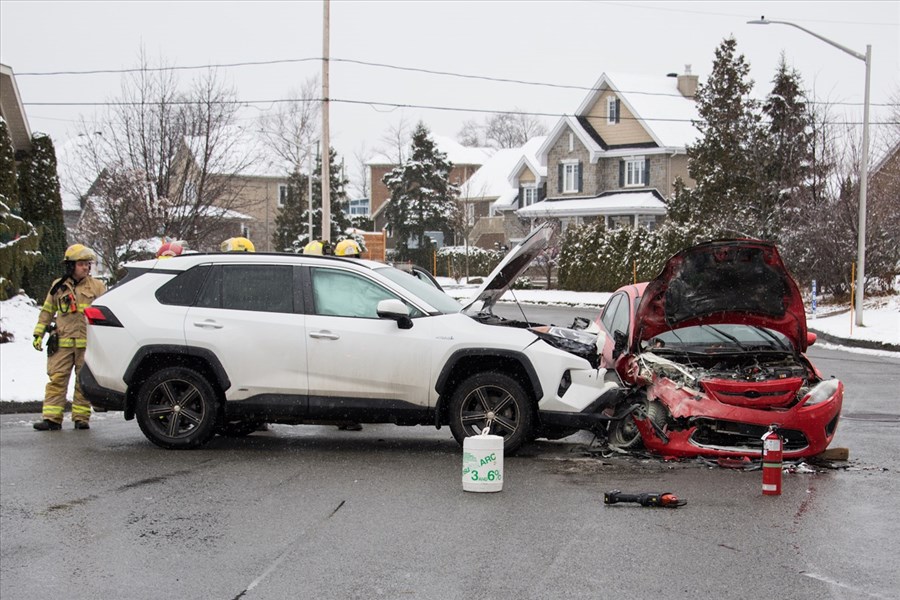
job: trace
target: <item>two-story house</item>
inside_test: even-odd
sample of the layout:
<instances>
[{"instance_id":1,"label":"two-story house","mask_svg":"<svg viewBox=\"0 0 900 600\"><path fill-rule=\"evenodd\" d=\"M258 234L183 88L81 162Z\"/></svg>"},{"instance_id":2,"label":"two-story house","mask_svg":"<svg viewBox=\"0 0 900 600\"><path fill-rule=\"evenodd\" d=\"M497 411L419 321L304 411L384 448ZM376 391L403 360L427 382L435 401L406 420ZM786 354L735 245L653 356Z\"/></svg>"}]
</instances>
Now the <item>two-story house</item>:
<instances>
[{"instance_id":1,"label":"two-story house","mask_svg":"<svg viewBox=\"0 0 900 600\"><path fill-rule=\"evenodd\" d=\"M608 227L643 226L652 229L665 218L666 208L663 200L672 194L676 177L680 176L689 187L694 184L688 175L686 146L697 138L698 132L691 122L697 118L694 98L698 80L687 65L684 74L655 77L603 73L573 115L561 118L537 151L537 159L546 170L546 198L536 202L519 201L516 215L531 220L552 218L560 220L563 226L602 219Z\"/></svg>"}]
</instances>

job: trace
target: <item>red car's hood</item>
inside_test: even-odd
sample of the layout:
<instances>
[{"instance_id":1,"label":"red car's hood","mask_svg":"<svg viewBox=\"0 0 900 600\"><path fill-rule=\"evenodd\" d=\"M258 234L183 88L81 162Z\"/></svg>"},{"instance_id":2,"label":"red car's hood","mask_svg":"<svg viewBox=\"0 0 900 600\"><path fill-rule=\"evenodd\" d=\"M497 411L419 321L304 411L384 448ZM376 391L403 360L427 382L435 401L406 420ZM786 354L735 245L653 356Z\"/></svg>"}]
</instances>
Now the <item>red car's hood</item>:
<instances>
[{"instance_id":1,"label":"red car's hood","mask_svg":"<svg viewBox=\"0 0 900 600\"><path fill-rule=\"evenodd\" d=\"M807 346L807 327L803 303L798 287L786 269L774 244L756 240L724 240L700 244L678 253L669 259L659 276L648 284L637 310L631 351L638 352L641 342L671 329L704 324L743 324L768 328L786 335L797 350L803 353Z\"/></svg>"}]
</instances>

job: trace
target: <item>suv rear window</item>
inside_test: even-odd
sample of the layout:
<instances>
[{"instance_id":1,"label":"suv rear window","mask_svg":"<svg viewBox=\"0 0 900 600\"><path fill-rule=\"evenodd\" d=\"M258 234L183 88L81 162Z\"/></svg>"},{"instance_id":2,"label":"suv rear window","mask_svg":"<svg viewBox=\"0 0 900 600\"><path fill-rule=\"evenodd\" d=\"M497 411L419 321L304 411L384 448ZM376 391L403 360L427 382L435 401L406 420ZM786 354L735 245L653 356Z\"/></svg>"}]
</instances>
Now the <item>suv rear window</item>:
<instances>
[{"instance_id":1,"label":"suv rear window","mask_svg":"<svg viewBox=\"0 0 900 600\"><path fill-rule=\"evenodd\" d=\"M156 298L160 303L170 305L189 306L193 305L210 269L210 265L200 265L183 272L159 288L156 293Z\"/></svg>"},{"instance_id":2,"label":"suv rear window","mask_svg":"<svg viewBox=\"0 0 900 600\"><path fill-rule=\"evenodd\" d=\"M203 307L264 312L294 313L294 301L293 267L288 265L255 265L221 265L214 267L196 304Z\"/></svg>"}]
</instances>

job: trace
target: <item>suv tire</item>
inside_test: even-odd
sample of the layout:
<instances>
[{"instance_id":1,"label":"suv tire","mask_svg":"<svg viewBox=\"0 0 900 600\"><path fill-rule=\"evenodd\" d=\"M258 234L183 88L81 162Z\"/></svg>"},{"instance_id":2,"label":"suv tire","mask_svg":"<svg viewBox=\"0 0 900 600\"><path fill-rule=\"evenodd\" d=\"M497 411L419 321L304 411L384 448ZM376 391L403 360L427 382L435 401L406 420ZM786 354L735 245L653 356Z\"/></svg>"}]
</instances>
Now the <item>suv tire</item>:
<instances>
[{"instance_id":1,"label":"suv tire","mask_svg":"<svg viewBox=\"0 0 900 600\"><path fill-rule=\"evenodd\" d=\"M156 372L142 384L136 403L136 417L142 432L155 444L166 449L190 449L203 445L214 435L217 415L217 398L213 388L205 378L194 370L183 367L169 367Z\"/></svg>"},{"instance_id":2,"label":"suv tire","mask_svg":"<svg viewBox=\"0 0 900 600\"><path fill-rule=\"evenodd\" d=\"M517 381L505 374L485 372L471 376L462 382L453 393L450 405L450 429L460 446L466 437L480 434L488 424L488 419L492 416L489 433L504 437L504 451L512 454L531 437L533 426L533 408L529 397Z\"/></svg>"}]
</instances>

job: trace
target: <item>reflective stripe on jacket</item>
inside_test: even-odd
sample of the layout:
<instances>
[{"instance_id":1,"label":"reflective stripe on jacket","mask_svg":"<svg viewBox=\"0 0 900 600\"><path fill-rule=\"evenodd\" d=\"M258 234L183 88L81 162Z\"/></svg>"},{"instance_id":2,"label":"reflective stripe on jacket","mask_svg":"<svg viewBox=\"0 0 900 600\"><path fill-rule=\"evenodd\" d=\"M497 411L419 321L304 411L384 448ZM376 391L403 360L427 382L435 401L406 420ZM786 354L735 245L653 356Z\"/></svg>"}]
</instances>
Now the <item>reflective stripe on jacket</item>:
<instances>
[{"instance_id":1,"label":"reflective stripe on jacket","mask_svg":"<svg viewBox=\"0 0 900 600\"><path fill-rule=\"evenodd\" d=\"M38 322L34 330L35 335L43 335L48 325L55 320L61 347L69 347L82 348L86 347L86 320L84 316L84 309L91 305L95 299L106 291L106 285L90 276L86 277L76 284L69 278L54 295L48 294L42 306ZM59 279L53 282L54 287Z\"/></svg>"}]
</instances>

